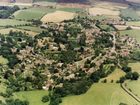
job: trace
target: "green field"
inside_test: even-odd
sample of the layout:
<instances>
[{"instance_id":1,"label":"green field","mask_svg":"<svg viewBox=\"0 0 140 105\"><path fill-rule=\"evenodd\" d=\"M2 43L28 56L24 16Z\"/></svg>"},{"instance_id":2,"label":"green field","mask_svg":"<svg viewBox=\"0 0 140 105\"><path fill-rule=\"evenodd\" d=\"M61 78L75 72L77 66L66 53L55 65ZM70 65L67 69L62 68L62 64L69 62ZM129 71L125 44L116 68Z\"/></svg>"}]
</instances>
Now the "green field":
<instances>
[{"instance_id":1,"label":"green field","mask_svg":"<svg viewBox=\"0 0 140 105\"><path fill-rule=\"evenodd\" d=\"M42 103L42 101L41 100L44 95L48 95L48 92L46 91L41 90L39 91L33 91L23 92L19 92L15 93L14 98L18 98L22 100L28 100L30 104L31 105L48 105L48 103Z\"/></svg>"},{"instance_id":2,"label":"green field","mask_svg":"<svg viewBox=\"0 0 140 105\"><path fill-rule=\"evenodd\" d=\"M140 43L140 30L135 30L137 29L133 30L126 30L120 31L121 36L122 35L126 35L126 34L130 36L131 37L132 37L136 38L139 43Z\"/></svg>"},{"instance_id":3,"label":"green field","mask_svg":"<svg viewBox=\"0 0 140 105\"><path fill-rule=\"evenodd\" d=\"M140 80L136 81L129 81L127 82L127 86L126 86L129 90L130 88L132 92L140 98Z\"/></svg>"},{"instance_id":4,"label":"green field","mask_svg":"<svg viewBox=\"0 0 140 105\"><path fill-rule=\"evenodd\" d=\"M10 26L21 25L30 24L30 22L22 21L15 20L11 19L0 19L0 27Z\"/></svg>"},{"instance_id":5,"label":"green field","mask_svg":"<svg viewBox=\"0 0 140 105\"><path fill-rule=\"evenodd\" d=\"M127 20L131 19L132 20L140 20L140 18L137 12L135 12L137 11L132 8L128 8L126 9L122 9L120 15L123 19Z\"/></svg>"},{"instance_id":6,"label":"green field","mask_svg":"<svg viewBox=\"0 0 140 105\"><path fill-rule=\"evenodd\" d=\"M24 10L20 10L14 13L14 15L15 19L28 20L36 19L40 19L42 17L47 13L54 12L55 10L55 9L41 8L37 8L33 7L35 8L29 8Z\"/></svg>"},{"instance_id":7,"label":"green field","mask_svg":"<svg viewBox=\"0 0 140 105\"><path fill-rule=\"evenodd\" d=\"M97 83L92 86L88 92L82 95L76 96L70 96L63 99L63 103L60 105L119 105L119 103L127 103L127 105L133 105L138 104L135 100L124 91L121 89L119 84L114 83L110 84L112 83Z\"/></svg>"},{"instance_id":8,"label":"green field","mask_svg":"<svg viewBox=\"0 0 140 105\"><path fill-rule=\"evenodd\" d=\"M119 105L119 103L127 103L129 105L134 105L138 104L135 100L124 91L122 89L119 84L113 83L99 83L95 84L89 89L87 93L81 95L75 96L69 96L64 98L62 104L59 105ZM30 103L30 105L48 105L48 103L45 104L41 102L41 100L43 96L48 94L48 92L42 91L31 91L27 92L23 92L15 93L14 98L20 98L22 100L28 100Z\"/></svg>"},{"instance_id":9,"label":"green field","mask_svg":"<svg viewBox=\"0 0 140 105\"><path fill-rule=\"evenodd\" d=\"M60 8L57 10L69 12L75 12L73 13L77 12L81 12L85 9L79 8Z\"/></svg>"}]
</instances>

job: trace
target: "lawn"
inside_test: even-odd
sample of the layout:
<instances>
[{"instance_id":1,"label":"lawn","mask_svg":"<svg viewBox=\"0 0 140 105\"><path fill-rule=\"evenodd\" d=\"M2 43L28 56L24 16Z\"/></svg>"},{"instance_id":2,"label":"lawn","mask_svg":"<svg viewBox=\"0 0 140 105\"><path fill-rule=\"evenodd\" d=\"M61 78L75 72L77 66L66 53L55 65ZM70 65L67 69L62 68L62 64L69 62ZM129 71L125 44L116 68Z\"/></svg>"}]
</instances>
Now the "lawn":
<instances>
[{"instance_id":1,"label":"lawn","mask_svg":"<svg viewBox=\"0 0 140 105\"><path fill-rule=\"evenodd\" d=\"M0 27L10 26L21 25L30 24L30 22L22 21L20 21L12 19L0 19Z\"/></svg>"},{"instance_id":2,"label":"lawn","mask_svg":"<svg viewBox=\"0 0 140 105\"><path fill-rule=\"evenodd\" d=\"M33 8L29 8L24 10L20 10L14 13L14 15L15 19L28 20L36 19L40 19L42 17L47 13L53 12L56 10L54 9L45 8L41 7L43 8L34 7Z\"/></svg>"},{"instance_id":3,"label":"lawn","mask_svg":"<svg viewBox=\"0 0 140 105\"><path fill-rule=\"evenodd\" d=\"M129 89L132 89L130 90L140 98L140 80L137 81L129 81L127 82L127 86L125 86Z\"/></svg>"},{"instance_id":4,"label":"lawn","mask_svg":"<svg viewBox=\"0 0 140 105\"><path fill-rule=\"evenodd\" d=\"M120 31L121 36L122 35L126 35L126 34L130 36L131 37L132 37L136 38L139 43L140 43L140 30L132 29L134 30L126 30Z\"/></svg>"},{"instance_id":5,"label":"lawn","mask_svg":"<svg viewBox=\"0 0 140 105\"><path fill-rule=\"evenodd\" d=\"M48 105L48 103L42 103L42 101L41 100L44 95L48 95L48 91L38 90L39 91L34 91L22 92L18 92L14 94L14 97L15 99L18 98L22 100L26 100L29 101L30 105Z\"/></svg>"},{"instance_id":6,"label":"lawn","mask_svg":"<svg viewBox=\"0 0 140 105\"><path fill-rule=\"evenodd\" d=\"M128 105L132 105L139 104L136 101L123 90L122 89L119 84L113 83L99 83L95 84L90 88L88 92L82 95L76 96L69 96L63 99L63 103L59 105L119 105L122 101L122 103L126 103Z\"/></svg>"}]
</instances>

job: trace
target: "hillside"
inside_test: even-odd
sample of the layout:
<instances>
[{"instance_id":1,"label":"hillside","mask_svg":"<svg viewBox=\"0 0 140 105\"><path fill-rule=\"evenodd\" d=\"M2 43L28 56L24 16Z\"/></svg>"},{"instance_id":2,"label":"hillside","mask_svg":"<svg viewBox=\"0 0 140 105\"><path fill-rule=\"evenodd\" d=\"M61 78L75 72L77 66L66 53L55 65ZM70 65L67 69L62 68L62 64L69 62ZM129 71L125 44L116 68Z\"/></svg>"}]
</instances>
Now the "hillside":
<instances>
[{"instance_id":1,"label":"hillside","mask_svg":"<svg viewBox=\"0 0 140 105\"><path fill-rule=\"evenodd\" d=\"M122 0L89 0L91 1L83 0L34 0L33 4L31 0L16 0L15 3L7 3L3 1L0 2L0 77L0 105L140 105L140 78L140 23L140 8L138 3L132 3Z\"/></svg>"}]
</instances>

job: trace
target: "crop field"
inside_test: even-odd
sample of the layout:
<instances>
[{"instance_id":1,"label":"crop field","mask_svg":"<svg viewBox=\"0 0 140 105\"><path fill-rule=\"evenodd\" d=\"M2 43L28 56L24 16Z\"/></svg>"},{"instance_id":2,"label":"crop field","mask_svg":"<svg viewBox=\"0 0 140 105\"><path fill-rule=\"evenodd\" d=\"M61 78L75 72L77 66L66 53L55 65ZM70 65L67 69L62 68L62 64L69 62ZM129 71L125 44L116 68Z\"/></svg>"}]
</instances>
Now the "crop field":
<instances>
[{"instance_id":1,"label":"crop field","mask_svg":"<svg viewBox=\"0 0 140 105\"><path fill-rule=\"evenodd\" d=\"M24 33L24 32L32 36L34 36L38 34L38 33L32 31L28 31L19 29L11 28L6 28L4 29L0 29L0 33L3 34L7 34L11 31L18 31L19 33L19 31Z\"/></svg>"},{"instance_id":2,"label":"crop field","mask_svg":"<svg viewBox=\"0 0 140 105\"><path fill-rule=\"evenodd\" d=\"M139 43L140 43L140 30L135 30L137 29L133 30L126 30L120 31L121 36L122 35L126 35L126 34L130 36L131 37L132 37L136 38Z\"/></svg>"},{"instance_id":3,"label":"crop field","mask_svg":"<svg viewBox=\"0 0 140 105\"><path fill-rule=\"evenodd\" d=\"M121 103L126 103L128 105L133 105L138 104L135 100L124 91L122 89L119 84L113 83L96 83L98 84L94 84L88 91L88 92L82 95L76 96L69 96L63 99L63 103L59 105L119 105Z\"/></svg>"},{"instance_id":4,"label":"crop field","mask_svg":"<svg viewBox=\"0 0 140 105\"><path fill-rule=\"evenodd\" d=\"M21 10L20 10L14 13L15 20L16 19L26 20L39 19L47 13L54 12L55 10L55 9L41 8L27 8L29 9Z\"/></svg>"},{"instance_id":5,"label":"crop field","mask_svg":"<svg viewBox=\"0 0 140 105\"><path fill-rule=\"evenodd\" d=\"M21 25L30 24L30 22L22 21L15 20L11 19L0 19L0 27L10 26L14 26Z\"/></svg>"},{"instance_id":6,"label":"crop field","mask_svg":"<svg viewBox=\"0 0 140 105\"><path fill-rule=\"evenodd\" d=\"M67 12L61 11L57 11L53 13L46 14L41 20L43 23L52 22L60 22L66 20L73 19L75 15L75 13ZM54 19L54 17L55 17L55 18Z\"/></svg>"},{"instance_id":7,"label":"crop field","mask_svg":"<svg viewBox=\"0 0 140 105\"><path fill-rule=\"evenodd\" d=\"M14 94L14 97L15 99L18 98L22 100L28 100L30 104L31 105L49 105L47 103L43 103L41 100L43 96L48 95L48 91L45 91L42 90L38 91L34 91L22 92L18 92Z\"/></svg>"},{"instance_id":8,"label":"crop field","mask_svg":"<svg viewBox=\"0 0 140 105\"><path fill-rule=\"evenodd\" d=\"M126 86L129 90L130 88L132 92L140 98L140 80L136 81L127 81L127 86Z\"/></svg>"}]
</instances>

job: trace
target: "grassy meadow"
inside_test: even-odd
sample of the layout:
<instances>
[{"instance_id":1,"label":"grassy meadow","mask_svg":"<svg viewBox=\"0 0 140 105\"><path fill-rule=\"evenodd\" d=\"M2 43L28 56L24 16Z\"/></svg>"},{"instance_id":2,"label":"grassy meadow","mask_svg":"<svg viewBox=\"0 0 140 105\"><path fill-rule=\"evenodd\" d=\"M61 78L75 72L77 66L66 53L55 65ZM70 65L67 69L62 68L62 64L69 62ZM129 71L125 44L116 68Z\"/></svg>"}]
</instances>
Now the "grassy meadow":
<instances>
[{"instance_id":1,"label":"grassy meadow","mask_svg":"<svg viewBox=\"0 0 140 105\"><path fill-rule=\"evenodd\" d=\"M48 95L48 91L40 90L36 90L38 91L34 91L22 92L18 92L14 94L14 97L15 99L18 98L22 100L28 100L30 104L31 105L48 105L48 103L43 103L41 100L43 96Z\"/></svg>"},{"instance_id":2,"label":"grassy meadow","mask_svg":"<svg viewBox=\"0 0 140 105\"><path fill-rule=\"evenodd\" d=\"M24 21L20 21L12 19L0 19L0 27L10 26L14 26L21 25L30 24L30 22Z\"/></svg>"},{"instance_id":3,"label":"grassy meadow","mask_svg":"<svg viewBox=\"0 0 140 105\"><path fill-rule=\"evenodd\" d=\"M140 98L140 80L136 81L129 81L127 82L127 86L125 86L129 89L136 95Z\"/></svg>"},{"instance_id":4,"label":"grassy meadow","mask_svg":"<svg viewBox=\"0 0 140 105\"><path fill-rule=\"evenodd\" d=\"M96 83L98 84L94 84L88 91L88 92L82 95L76 96L69 96L63 99L63 103L60 105L119 105L121 103L126 103L127 105L131 105L138 104L135 100L124 91L122 89L119 84L113 83Z\"/></svg>"},{"instance_id":5,"label":"grassy meadow","mask_svg":"<svg viewBox=\"0 0 140 105\"><path fill-rule=\"evenodd\" d=\"M54 9L42 8L38 8L32 7L34 8L23 9L25 10L20 10L16 12L13 14L15 19L27 20L38 19L39 19L47 13L53 12L56 10Z\"/></svg>"}]
</instances>

